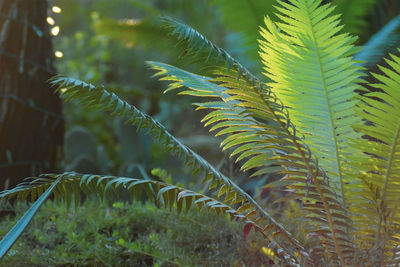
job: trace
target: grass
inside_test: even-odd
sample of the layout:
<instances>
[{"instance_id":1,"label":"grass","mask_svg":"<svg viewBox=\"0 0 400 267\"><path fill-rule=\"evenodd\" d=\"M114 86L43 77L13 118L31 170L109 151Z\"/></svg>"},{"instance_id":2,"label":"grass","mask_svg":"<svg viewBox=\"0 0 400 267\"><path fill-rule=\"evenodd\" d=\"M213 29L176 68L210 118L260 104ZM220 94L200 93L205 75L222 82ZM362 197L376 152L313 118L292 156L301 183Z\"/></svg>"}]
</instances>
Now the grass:
<instances>
[{"instance_id":1,"label":"grass","mask_svg":"<svg viewBox=\"0 0 400 267\"><path fill-rule=\"evenodd\" d=\"M242 223L230 222L227 218L203 211L199 212L195 209L179 216L173 211L158 208L152 204L137 202L130 203L116 202L111 205L102 202L96 199L88 199L77 209L67 209L63 203L48 201L44 204L25 232L0 263L0 266L234 266L253 265L260 266L261 262L269 262L256 240L247 242L243 241ZM15 206L15 216L7 215L0 219L0 236L4 236L28 208L27 204L21 203Z\"/></svg>"}]
</instances>

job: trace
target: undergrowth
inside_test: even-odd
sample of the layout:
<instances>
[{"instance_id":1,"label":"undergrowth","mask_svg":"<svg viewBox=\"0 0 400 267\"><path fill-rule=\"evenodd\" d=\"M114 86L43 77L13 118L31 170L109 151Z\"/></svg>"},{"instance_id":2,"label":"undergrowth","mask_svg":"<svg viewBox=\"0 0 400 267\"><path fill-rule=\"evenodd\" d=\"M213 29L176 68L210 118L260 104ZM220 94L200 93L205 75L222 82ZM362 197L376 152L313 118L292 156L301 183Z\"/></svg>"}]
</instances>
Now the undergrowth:
<instances>
[{"instance_id":1,"label":"undergrowth","mask_svg":"<svg viewBox=\"0 0 400 267\"><path fill-rule=\"evenodd\" d=\"M132 205L122 202L116 202L110 205L90 199L77 209L67 209L65 205L52 201L47 201L32 221L29 227L4 259L0 262L0 266L212 266L230 266L245 263L266 260L266 256L262 254L262 250L252 247L252 242L243 242L243 238L239 223L230 221L224 217L205 212L199 213L196 209L192 209L188 214L182 214L178 217L175 212L157 208L152 204L144 204L140 202L136 202ZM15 216L8 216L0 221L0 236L4 236L9 229L9 225L14 224L27 208L27 203L18 203Z\"/></svg>"}]
</instances>

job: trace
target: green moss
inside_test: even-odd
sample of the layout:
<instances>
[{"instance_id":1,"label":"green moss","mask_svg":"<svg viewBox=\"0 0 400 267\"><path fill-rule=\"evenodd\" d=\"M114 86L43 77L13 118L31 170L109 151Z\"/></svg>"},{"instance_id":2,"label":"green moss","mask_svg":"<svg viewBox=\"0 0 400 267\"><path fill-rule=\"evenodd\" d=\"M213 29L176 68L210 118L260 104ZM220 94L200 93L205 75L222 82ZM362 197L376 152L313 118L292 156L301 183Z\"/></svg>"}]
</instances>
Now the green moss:
<instances>
[{"instance_id":1,"label":"green moss","mask_svg":"<svg viewBox=\"0 0 400 267\"><path fill-rule=\"evenodd\" d=\"M224 217L217 217L214 213L199 212L193 208L188 214L176 215L174 211L159 209L153 205L136 202L130 204L119 202L115 203L110 207L94 199L87 201L76 210L68 209L60 203L48 201L34 218L29 227L0 263L0 266L229 266L241 262L247 262L246 258L248 246L242 239L242 231L238 224L230 221ZM16 208L16 216L3 218L0 223L0 236L4 236L11 227L27 208L26 204L19 204Z\"/></svg>"}]
</instances>

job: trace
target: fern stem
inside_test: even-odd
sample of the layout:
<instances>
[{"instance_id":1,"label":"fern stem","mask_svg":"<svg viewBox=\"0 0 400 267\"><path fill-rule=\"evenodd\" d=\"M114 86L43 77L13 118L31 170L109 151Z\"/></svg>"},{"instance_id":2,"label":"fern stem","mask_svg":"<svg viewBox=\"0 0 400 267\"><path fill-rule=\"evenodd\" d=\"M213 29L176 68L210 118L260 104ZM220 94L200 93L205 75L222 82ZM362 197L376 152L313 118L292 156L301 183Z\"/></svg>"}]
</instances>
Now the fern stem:
<instances>
[{"instance_id":1,"label":"fern stem","mask_svg":"<svg viewBox=\"0 0 400 267\"><path fill-rule=\"evenodd\" d=\"M327 107L328 107L331 129L332 134L335 146L335 157L337 165L338 174L340 182L341 199L344 206L345 206L344 186L343 182L341 162L339 155L339 143L337 139L334 122L334 118L331 104L329 100L327 88L327 84L324 69L321 60L320 46L315 35L315 30L313 26L312 22L310 18L311 15L307 7L308 17L312 34L312 38L318 61L319 68L323 85L324 93Z\"/></svg>"}]
</instances>

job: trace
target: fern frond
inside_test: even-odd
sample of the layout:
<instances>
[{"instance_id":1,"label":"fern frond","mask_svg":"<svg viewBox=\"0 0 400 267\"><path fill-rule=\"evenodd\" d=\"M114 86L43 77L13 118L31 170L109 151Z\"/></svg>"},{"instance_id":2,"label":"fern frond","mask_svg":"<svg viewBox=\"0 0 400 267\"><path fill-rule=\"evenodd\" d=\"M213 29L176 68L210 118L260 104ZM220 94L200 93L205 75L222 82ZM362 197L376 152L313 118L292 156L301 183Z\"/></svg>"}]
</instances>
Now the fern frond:
<instances>
[{"instance_id":1,"label":"fern frond","mask_svg":"<svg viewBox=\"0 0 400 267\"><path fill-rule=\"evenodd\" d=\"M184 86L190 89L178 93L202 97L215 98L220 100L196 104L200 108L207 108L213 110L203 120L207 125L214 124L211 130L219 130L218 135L229 134L222 143L223 148L236 147L232 155L239 155L238 159L249 157L244 164L244 169L257 167L262 169L257 173L265 173L276 171L276 168L271 168L271 164L281 166L282 172L290 175L286 180L296 192L293 196L305 202L305 209L311 214L308 218L313 232L325 241L327 249L335 255L340 255L346 246L351 247L348 235L340 229L343 225L349 227L346 212L341 203L336 200L337 197L326 182L326 173L319 168L317 159L312 157L311 151L296 134L296 129L291 122L285 109L271 91L265 92L260 90L241 79L237 80L236 73L220 75L214 81L207 77L196 75L166 64L154 62L148 62L158 72L155 76L161 76L161 80L171 81L170 87L166 91L172 90ZM351 250L347 249L347 257L351 256ZM320 204L312 206L308 201Z\"/></svg>"},{"instance_id":2,"label":"fern frond","mask_svg":"<svg viewBox=\"0 0 400 267\"><path fill-rule=\"evenodd\" d=\"M348 150L348 139L357 136L350 126L357 118L353 112L355 89L360 88L357 84L360 80L360 69L351 57L355 49L352 44L355 39L347 34L338 34L342 27L338 26L340 22L337 15L331 15L334 9L330 4L320 5L321 0L298 0L288 4L280 2L277 15L283 22L274 24L269 18L265 19L266 28L261 30L264 41L260 42L262 51L261 55L264 63L265 75L270 78L273 82L269 84L278 97L290 110L291 119L298 129L305 134L305 141L312 151L317 157L322 168L327 171L343 203L345 203L345 194L344 183L349 181L351 177L347 172L345 158L353 152Z\"/></svg>"},{"instance_id":3,"label":"fern frond","mask_svg":"<svg viewBox=\"0 0 400 267\"><path fill-rule=\"evenodd\" d=\"M356 214L354 220L357 226L356 238L363 247L367 245L375 250L378 265L385 265L390 263L400 252L398 245L400 241L399 231L400 227L400 212L399 208L400 192L400 92L400 58L391 54L392 60L386 59L387 64L392 68L380 67L382 74L372 74L381 83L370 85L380 91L367 93L361 97L362 101L359 106L361 116L371 123L356 125L355 129L359 131L364 135L369 137L370 141L364 139L355 141L354 146L358 147L370 156L362 160L355 158L354 162L355 168L362 167L364 170L361 175L359 188L363 188L359 195L353 198L354 206L351 210Z\"/></svg>"},{"instance_id":4,"label":"fern frond","mask_svg":"<svg viewBox=\"0 0 400 267\"><path fill-rule=\"evenodd\" d=\"M378 32L369 39L367 43L363 46L362 50L355 54L354 58L357 60L363 61L362 65L368 68L372 67L379 63L386 54L397 48L400 44L400 15L393 19L388 23Z\"/></svg>"},{"instance_id":5,"label":"fern frond","mask_svg":"<svg viewBox=\"0 0 400 267\"><path fill-rule=\"evenodd\" d=\"M281 246L276 246L271 234L269 232L271 227L261 227L257 222L252 220L253 214L250 212L248 207L241 206L234 208L228 203L237 204L237 200L231 197L227 198L223 201L180 187L162 182L153 180L122 177L94 175L88 174L85 175L71 172L60 174L45 174L38 178L34 177L12 189L1 192L0 197L9 199L16 198L23 200L30 199L33 201L40 197L43 191L51 187L55 200L64 201L69 207L73 201L76 206L79 205L80 199L79 187L88 195L96 195L102 198L113 192L118 193L122 189L127 190L134 199L140 200L144 191L150 201L160 204L169 209L176 208L178 213L187 212L192 207L197 207L198 210L212 210L218 215L229 215L231 220L235 219L240 220L251 226L254 230L270 240L271 247L285 262L291 266L299 266L295 257L282 250ZM226 186L224 191L230 194ZM223 195L220 191L219 196Z\"/></svg>"},{"instance_id":6,"label":"fern frond","mask_svg":"<svg viewBox=\"0 0 400 267\"><path fill-rule=\"evenodd\" d=\"M96 106L102 110L111 111L112 114L127 119L127 122L141 128L148 129L149 133L156 137L169 150L176 154L185 161L186 164L192 167L194 171L201 170L207 174L206 180L212 180L209 189L224 187L227 198L230 202L240 204L241 207L246 207L252 211L256 218L263 218L267 220L269 226L269 230L282 235L285 242L289 241L295 249L299 250L306 256L306 252L302 245L281 225L246 192L231 180L217 170L204 159L182 143L166 130L162 125L146 114L142 112L135 107L122 100L116 94L111 94L103 88L92 85L79 80L69 78L57 77L51 82L57 85L62 96L69 100L78 99L85 105ZM286 246L280 244L278 239L277 243L284 247Z\"/></svg>"},{"instance_id":7,"label":"fern frond","mask_svg":"<svg viewBox=\"0 0 400 267\"><path fill-rule=\"evenodd\" d=\"M168 17L163 17L162 19L167 27L171 28L171 34L175 36L181 42L185 43L187 50L186 54L194 58L198 58L204 56L206 62L213 61L225 64L228 72L232 68L238 71L238 77L245 77L245 79L253 84L259 83L261 85L263 84L260 79L250 72L247 68L234 58L225 50L219 47L205 37L200 33L190 26L178 21Z\"/></svg>"}]
</instances>

